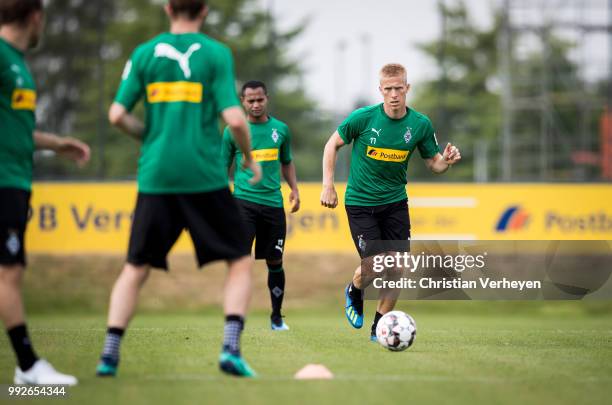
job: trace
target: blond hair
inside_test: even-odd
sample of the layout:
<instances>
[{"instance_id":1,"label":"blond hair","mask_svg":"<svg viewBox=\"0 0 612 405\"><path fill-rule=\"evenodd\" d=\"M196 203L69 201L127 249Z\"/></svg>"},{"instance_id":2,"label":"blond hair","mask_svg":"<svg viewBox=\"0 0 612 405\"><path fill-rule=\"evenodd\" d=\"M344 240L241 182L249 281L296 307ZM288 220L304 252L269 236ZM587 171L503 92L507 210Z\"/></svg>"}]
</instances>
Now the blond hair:
<instances>
[{"instance_id":1,"label":"blond hair","mask_svg":"<svg viewBox=\"0 0 612 405\"><path fill-rule=\"evenodd\" d=\"M380 78L394 77L401 76L407 80L407 72L404 66L400 64L396 63L391 63L383 66L380 72Z\"/></svg>"}]
</instances>

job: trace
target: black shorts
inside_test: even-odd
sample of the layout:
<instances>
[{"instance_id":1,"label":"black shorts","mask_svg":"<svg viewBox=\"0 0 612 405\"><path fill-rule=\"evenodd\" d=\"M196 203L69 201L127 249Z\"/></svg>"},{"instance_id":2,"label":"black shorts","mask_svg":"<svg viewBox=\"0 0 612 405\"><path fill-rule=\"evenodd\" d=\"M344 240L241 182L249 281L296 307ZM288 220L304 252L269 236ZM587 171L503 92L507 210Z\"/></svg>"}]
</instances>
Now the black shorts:
<instances>
[{"instance_id":1,"label":"black shorts","mask_svg":"<svg viewBox=\"0 0 612 405\"><path fill-rule=\"evenodd\" d=\"M347 214L352 237L356 248L361 258L369 257L387 251L406 251L410 245L402 243L410 239L410 222L407 199L398 202L377 206L346 206ZM400 242L396 247L392 242L390 245L372 242L375 241L396 241Z\"/></svg>"},{"instance_id":2,"label":"black shorts","mask_svg":"<svg viewBox=\"0 0 612 405\"><path fill-rule=\"evenodd\" d=\"M167 254L178 239L184 229L188 230L192 239L199 265L201 266L212 261L236 259L250 255L250 248L246 238L243 223L236 203L228 188L216 191L203 193L183 194L151 194L139 193L132 225L127 262L136 266L147 265L157 268L167 269Z\"/></svg>"},{"instance_id":3,"label":"black shorts","mask_svg":"<svg viewBox=\"0 0 612 405\"><path fill-rule=\"evenodd\" d=\"M29 210L30 192L24 190L12 188L0 188L0 265L21 265L25 266L26 262L25 255L24 239Z\"/></svg>"},{"instance_id":4,"label":"black shorts","mask_svg":"<svg viewBox=\"0 0 612 405\"><path fill-rule=\"evenodd\" d=\"M272 207L236 198L236 200L240 208L241 213L244 220L246 234L250 247L255 239L255 259L264 259L273 261L282 260L286 235L286 219L284 209L279 207Z\"/></svg>"}]
</instances>

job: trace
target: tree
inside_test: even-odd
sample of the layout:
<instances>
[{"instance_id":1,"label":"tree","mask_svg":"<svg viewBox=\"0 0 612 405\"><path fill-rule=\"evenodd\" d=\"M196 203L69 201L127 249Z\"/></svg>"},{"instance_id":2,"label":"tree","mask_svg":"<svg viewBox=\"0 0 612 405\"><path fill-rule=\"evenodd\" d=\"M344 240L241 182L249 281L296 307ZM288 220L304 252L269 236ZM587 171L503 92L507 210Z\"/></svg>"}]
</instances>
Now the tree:
<instances>
[{"instance_id":1,"label":"tree","mask_svg":"<svg viewBox=\"0 0 612 405\"><path fill-rule=\"evenodd\" d=\"M455 179L472 180L474 176L474 161L479 145L488 145L489 178L500 178L501 147L499 142L502 122L501 97L502 72L500 68L498 40L502 32L502 15L497 12L491 27L486 29L477 28L471 21L464 2L460 0L451 6L439 5L446 24L446 32L443 38L422 45L421 50L438 65L438 75L434 80L416 85L415 107L430 115L441 141L451 141L461 147L464 161L453 170ZM601 115L597 109L589 111L594 117L588 118L589 112L585 112L585 103L597 96L581 78L577 64L568 56L575 45L555 35L554 26L544 27L538 34L542 48L530 44L530 50L519 55L511 50L514 105L512 136L513 180L570 180L577 177L576 168L572 161L572 154L575 150L594 148L597 141L597 118ZM422 178L425 170L417 166L410 177ZM520 38L516 31L510 41L516 43ZM592 171L579 177L595 176L597 171Z\"/></svg>"},{"instance_id":2,"label":"tree","mask_svg":"<svg viewBox=\"0 0 612 405\"><path fill-rule=\"evenodd\" d=\"M492 88L491 83L495 80L497 72L497 39L499 20L495 22L494 28L490 30L478 30L470 20L465 4L461 2L454 6L439 5L446 22L446 32L443 38L421 45L420 49L435 62L438 68L438 77L432 81L416 84L415 106L431 117L442 147L448 142L459 145L462 151L463 162L453 169L454 177L467 180L473 177L473 150L477 142L493 142L498 135L501 122L499 95ZM423 166L412 167L411 177L430 178Z\"/></svg>"},{"instance_id":3,"label":"tree","mask_svg":"<svg viewBox=\"0 0 612 405\"><path fill-rule=\"evenodd\" d=\"M46 34L41 47L30 56L29 60L39 91L37 115L38 126L43 129L63 133L77 133L85 140L91 142L95 140L97 115L95 99L97 95L95 83L99 74L99 63L102 46L100 33L104 27L100 24L113 12L114 6L113 2L93 2L74 0L56 0L47 5ZM55 159L48 159L38 156L34 174L39 178L54 175L65 176L74 172L72 165ZM94 173L91 168L84 172L88 174ZM79 131L83 126L87 126L87 130Z\"/></svg>"},{"instance_id":4,"label":"tree","mask_svg":"<svg viewBox=\"0 0 612 405\"><path fill-rule=\"evenodd\" d=\"M56 0L48 9L47 39L42 51L33 55L32 62L39 86L41 104L40 125L44 128L77 136L90 142L93 148L93 161L90 168L80 173L81 176L104 178L134 178L139 147L133 141L109 126L106 120L106 112L114 97L124 65L136 46L168 29L168 22L160 3L143 0L113 0L102 2L89 2L74 0ZM301 70L298 62L287 55L287 49L305 26L305 22L286 32L274 30L274 17L260 8L256 0L214 0L209 2L210 12L203 31L229 45L234 54L238 84L251 79L264 80L271 89L271 114L288 123L294 135L294 151L299 178L316 178L320 173L320 157L323 140L328 128L321 128L326 123L318 117L315 103L307 97L301 84ZM74 171L62 162L42 158L37 163L37 174L63 176ZM142 116L142 104L135 113Z\"/></svg>"}]
</instances>

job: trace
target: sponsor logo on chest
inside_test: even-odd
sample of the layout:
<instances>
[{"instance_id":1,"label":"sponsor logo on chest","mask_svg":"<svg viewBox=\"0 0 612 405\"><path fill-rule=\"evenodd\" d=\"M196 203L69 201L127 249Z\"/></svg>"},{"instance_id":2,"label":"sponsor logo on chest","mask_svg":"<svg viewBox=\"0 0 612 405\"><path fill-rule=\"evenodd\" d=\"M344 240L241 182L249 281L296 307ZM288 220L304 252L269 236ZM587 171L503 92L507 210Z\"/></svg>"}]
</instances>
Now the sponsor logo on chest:
<instances>
[{"instance_id":1,"label":"sponsor logo on chest","mask_svg":"<svg viewBox=\"0 0 612 405\"><path fill-rule=\"evenodd\" d=\"M389 162L402 162L406 161L410 151L399 150L393 149L379 148L371 146L368 146L366 152L367 157L375 160Z\"/></svg>"},{"instance_id":2,"label":"sponsor logo on chest","mask_svg":"<svg viewBox=\"0 0 612 405\"><path fill-rule=\"evenodd\" d=\"M14 110L23 110L36 111L36 104L37 96L35 91L30 89L22 89L18 88L13 91L11 99L11 108Z\"/></svg>"},{"instance_id":3,"label":"sponsor logo on chest","mask_svg":"<svg viewBox=\"0 0 612 405\"><path fill-rule=\"evenodd\" d=\"M252 153L253 159L258 162L273 161L279 160L278 159L279 155L279 151L276 147L271 149L267 149L253 150Z\"/></svg>"}]
</instances>

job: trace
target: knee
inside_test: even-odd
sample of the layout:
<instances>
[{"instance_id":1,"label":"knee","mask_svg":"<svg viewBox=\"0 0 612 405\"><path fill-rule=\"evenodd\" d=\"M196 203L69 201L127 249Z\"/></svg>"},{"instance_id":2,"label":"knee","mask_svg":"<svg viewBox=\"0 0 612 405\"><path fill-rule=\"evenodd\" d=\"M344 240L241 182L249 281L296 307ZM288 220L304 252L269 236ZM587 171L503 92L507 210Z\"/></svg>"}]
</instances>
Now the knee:
<instances>
[{"instance_id":1,"label":"knee","mask_svg":"<svg viewBox=\"0 0 612 405\"><path fill-rule=\"evenodd\" d=\"M129 279L132 282L140 286L147 280L150 273L150 266L138 266L130 264L126 264L123 270L123 275Z\"/></svg>"},{"instance_id":2,"label":"knee","mask_svg":"<svg viewBox=\"0 0 612 405\"><path fill-rule=\"evenodd\" d=\"M250 273L253 267L254 261L250 255L247 255L240 258L235 259L227 261L230 272L234 273L239 272Z\"/></svg>"},{"instance_id":3,"label":"knee","mask_svg":"<svg viewBox=\"0 0 612 405\"><path fill-rule=\"evenodd\" d=\"M266 263L269 271L278 271L282 270L282 268L283 264L282 259L274 259L272 260L266 260Z\"/></svg>"},{"instance_id":4,"label":"knee","mask_svg":"<svg viewBox=\"0 0 612 405\"><path fill-rule=\"evenodd\" d=\"M14 265L12 266L0 266L0 283L7 285L13 285L17 286L21 285L22 280L24 271L23 266L19 265Z\"/></svg>"}]
</instances>

